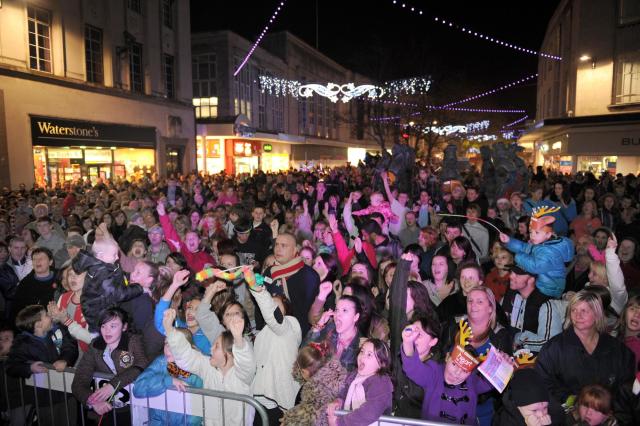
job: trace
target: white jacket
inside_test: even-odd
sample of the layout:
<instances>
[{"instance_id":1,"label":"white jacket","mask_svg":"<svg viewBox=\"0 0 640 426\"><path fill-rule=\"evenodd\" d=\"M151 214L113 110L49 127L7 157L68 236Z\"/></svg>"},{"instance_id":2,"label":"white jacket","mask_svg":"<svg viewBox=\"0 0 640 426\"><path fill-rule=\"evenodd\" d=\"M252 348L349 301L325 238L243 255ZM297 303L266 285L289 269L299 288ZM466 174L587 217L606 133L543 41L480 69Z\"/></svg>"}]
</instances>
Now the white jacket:
<instances>
[{"instance_id":1,"label":"white jacket","mask_svg":"<svg viewBox=\"0 0 640 426\"><path fill-rule=\"evenodd\" d=\"M274 316L274 312L277 306L268 292L264 290L260 292L252 292L265 320L266 325L258 334L254 343L255 347L257 370L253 385L255 397L266 406L273 405L270 400L276 401L278 405L285 409L289 409L295 406L295 399L300 387L299 383L294 380L292 373L292 369L295 363L302 337L301 330L298 320L292 316L285 316L281 324L277 322ZM269 398L265 401L262 396Z\"/></svg>"},{"instance_id":2,"label":"white jacket","mask_svg":"<svg viewBox=\"0 0 640 426\"><path fill-rule=\"evenodd\" d=\"M606 262L606 272L609 285L609 289L611 296L611 306L619 316L621 314L628 300L628 294L625 285L624 276L620 264L620 260L614 248L606 248L605 252Z\"/></svg>"},{"instance_id":3,"label":"white jacket","mask_svg":"<svg viewBox=\"0 0 640 426\"><path fill-rule=\"evenodd\" d=\"M205 389L229 392L252 396L252 383L254 378L256 366L252 346L247 340L241 349L233 346L234 365L224 376L221 371L210 364L210 357L191 347L184 336L178 332L174 330L167 333L167 340L176 363L180 368L198 375L202 378ZM216 403L206 405L206 411L205 424L211 426L223 425L222 404L224 404L224 424L234 426L252 426L256 409L248 405L238 401L215 399ZM245 421L243 425L243 406Z\"/></svg>"}]
</instances>

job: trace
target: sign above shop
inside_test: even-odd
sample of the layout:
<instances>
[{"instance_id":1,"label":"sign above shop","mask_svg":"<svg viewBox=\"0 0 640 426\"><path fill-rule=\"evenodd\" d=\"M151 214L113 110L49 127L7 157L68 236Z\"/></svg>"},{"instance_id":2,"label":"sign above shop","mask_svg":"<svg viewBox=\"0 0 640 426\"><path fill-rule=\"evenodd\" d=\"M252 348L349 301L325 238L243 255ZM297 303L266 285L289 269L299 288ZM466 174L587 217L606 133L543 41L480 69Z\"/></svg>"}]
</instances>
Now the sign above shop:
<instances>
[{"instance_id":1,"label":"sign above shop","mask_svg":"<svg viewBox=\"0 0 640 426\"><path fill-rule=\"evenodd\" d=\"M31 115L31 123L32 141L33 145L54 146L85 145L98 145L119 146L138 147L142 146L149 147L155 147L156 137L156 129L152 127L135 126L119 124L100 123L85 121L64 119Z\"/></svg>"},{"instance_id":2,"label":"sign above shop","mask_svg":"<svg viewBox=\"0 0 640 426\"><path fill-rule=\"evenodd\" d=\"M265 152L272 152L273 148L271 144L263 144L262 149Z\"/></svg>"}]
</instances>

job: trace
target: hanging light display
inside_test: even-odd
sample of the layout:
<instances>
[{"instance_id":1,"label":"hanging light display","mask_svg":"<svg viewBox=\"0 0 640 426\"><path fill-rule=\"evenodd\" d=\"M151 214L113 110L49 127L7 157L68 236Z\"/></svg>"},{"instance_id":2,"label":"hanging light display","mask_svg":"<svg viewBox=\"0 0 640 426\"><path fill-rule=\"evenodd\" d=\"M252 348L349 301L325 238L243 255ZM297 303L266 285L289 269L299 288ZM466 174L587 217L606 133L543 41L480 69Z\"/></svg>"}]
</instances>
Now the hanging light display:
<instances>
[{"instance_id":1,"label":"hanging light display","mask_svg":"<svg viewBox=\"0 0 640 426\"><path fill-rule=\"evenodd\" d=\"M521 47L515 44L504 41L497 38L486 35L466 27L440 17L434 16L433 17L434 22L440 23L446 26L460 31L471 36L476 37L501 46L525 53L555 60L563 60L560 56L539 52L534 50ZM419 15L423 15L423 11L410 6L405 2L396 0L392 0L392 3Z\"/></svg>"},{"instance_id":2,"label":"hanging light display","mask_svg":"<svg viewBox=\"0 0 640 426\"><path fill-rule=\"evenodd\" d=\"M299 89L301 85L299 82L295 81L267 76L259 76L259 82L262 93L268 93L269 95L280 96L290 96L297 97Z\"/></svg>"},{"instance_id":3,"label":"hanging light display","mask_svg":"<svg viewBox=\"0 0 640 426\"><path fill-rule=\"evenodd\" d=\"M503 130L505 128L508 128L520 123L523 122L528 119L528 115L526 115L514 121L503 126Z\"/></svg>"},{"instance_id":4,"label":"hanging light display","mask_svg":"<svg viewBox=\"0 0 640 426\"><path fill-rule=\"evenodd\" d=\"M305 98L313 96L314 93L327 98L335 103L340 100L344 103L348 102L352 99L362 96L366 94L369 99L375 99L381 97L385 93L383 89L374 85L361 85L357 86L353 83L349 83L341 85L333 83L329 83L325 85L315 84L309 84L301 85L298 90L298 95Z\"/></svg>"},{"instance_id":5,"label":"hanging light display","mask_svg":"<svg viewBox=\"0 0 640 426\"><path fill-rule=\"evenodd\" d=\"M534 74L524 78L508 83L494 89L481 93L477 95L471 96L464 99L453 102L451 102L435 108L440 109L444 109L456 105L467 102L487 96L507 89L515 86L530 80L537 78L538 74Z\"/></svg>"},{"instance_id":6,"label":"hanging light display","mask_svg":"<svg viewBox=\"0 0 640 426\"><path fill-rule=\"evenodd\" d=\"M266 25L243 60L235 71L233 75L237 76L240 71L246 64L253 53L265 35L269 28L269 25L273 24L279 12L280 12L286 1L287 0L282 0L279 4Z\"/></svg>"}]
</instances>

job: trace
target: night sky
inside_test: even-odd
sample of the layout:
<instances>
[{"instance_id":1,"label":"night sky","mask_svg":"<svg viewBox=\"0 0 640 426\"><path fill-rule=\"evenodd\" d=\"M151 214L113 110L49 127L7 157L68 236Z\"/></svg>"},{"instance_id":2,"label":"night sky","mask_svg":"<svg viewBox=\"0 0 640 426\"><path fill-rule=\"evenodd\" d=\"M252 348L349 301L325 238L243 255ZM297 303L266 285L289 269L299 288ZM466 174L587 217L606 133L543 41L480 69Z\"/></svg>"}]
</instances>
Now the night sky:
<instances>
[{"instance_id":1,"label":"night sky","mask_svg":"<svg viewBox=\"0 0 640 426\"><path fill-rule=\"evenodd\" d=\"M432 17L437 16L522 47L536 50L540 48L548 22L560 0L541 0L533 2L511 1L494 1L486 2L466 0L431 1L419 0L406 4L424 10L422 17L392 4L392 0L319 0L319 47L322 52L346 67L378 80L390 80L414 76L429 75L434 79L434 87L448 87L441 99L445 102L476 94L537 72L537 57L473 37L435 22ZM192 31L232 30L252 41L256 39L279 2L272 0L255 0L247 2L236 1L214 2L191 1ZM316 44L316 0L288 0L270 31L288 30L313 46ZM535 79L523 85L492 96L460 105L466 107L491 108L524 108L531 118L535 115ZM502 120L517 119L521 114L503 115ZM498 118L493 115L473 118Z\"/></svg>"}]
</instances>

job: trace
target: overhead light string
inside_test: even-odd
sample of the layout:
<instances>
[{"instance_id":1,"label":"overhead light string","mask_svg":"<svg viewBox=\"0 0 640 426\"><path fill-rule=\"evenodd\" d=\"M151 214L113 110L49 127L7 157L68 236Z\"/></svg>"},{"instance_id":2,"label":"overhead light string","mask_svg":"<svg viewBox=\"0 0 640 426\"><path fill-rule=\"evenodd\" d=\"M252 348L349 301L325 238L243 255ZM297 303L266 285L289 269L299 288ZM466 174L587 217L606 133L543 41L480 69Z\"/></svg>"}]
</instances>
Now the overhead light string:
<instances>
[{"instance_id":1,"label":"overhead light string","mask_svg":"<svg viewBox=\"0 0 640 426\"><path fill-rule=\"evenodd\" d=\"M261 41L266 34L268 30L270 25L273 24L279 13L287 0L281 0L279 4L266 25L243 60L233 74L234 78L246 64Z\"/></svg>"},{"instance_id":2,"label":"overhead light string","mask_svg":"<svg viewBox=\"0 0 640 426\"><path fill-rule=\"evenodd\" d=\"M465 26L463 26L451 21L440 17L434 16L433 19L435 22L440 23L448 27L456 29L464 33L496 44L501 46L510 48L517 51L554 60L562 60L562 57L541 52L531 49L524 48L515 44L504 41L473 30ZM397 0L392 0L393 4L401 7L419 15L424 15L422 10L416 8L409 5L405 2Z\"/></svg>"}]
</instances>

